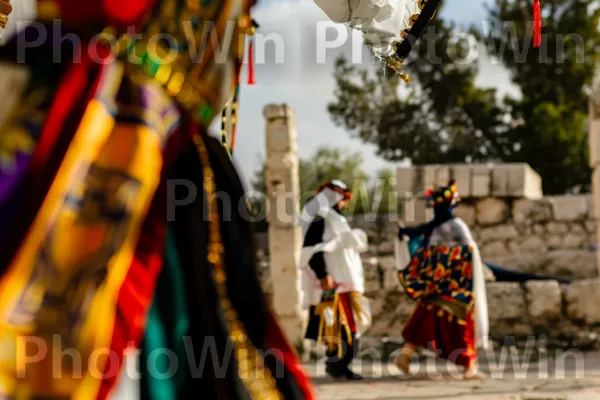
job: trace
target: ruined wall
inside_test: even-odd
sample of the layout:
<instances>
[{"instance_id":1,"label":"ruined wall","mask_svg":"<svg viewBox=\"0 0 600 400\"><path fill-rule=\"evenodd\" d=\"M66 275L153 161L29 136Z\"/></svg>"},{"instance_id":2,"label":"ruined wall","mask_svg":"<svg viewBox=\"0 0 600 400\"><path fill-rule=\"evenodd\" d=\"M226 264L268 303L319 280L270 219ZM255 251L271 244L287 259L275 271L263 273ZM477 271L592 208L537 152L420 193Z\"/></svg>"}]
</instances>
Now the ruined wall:
<instances>
[{"instance_id":1,"label":"ruined wall","mask_svg":"<svg viewBox=\"0 0 600 400\"><path fill-rule=\"evenodd\" d=\"M421 195L426 188L456 178L463 200L456 212L469 226L480 247L484 261L504 268L570 280L571 284L561 285L556 281L533 281L525 284L496 282L488 282L488 300L490 319L490 335L501 342L507 335L523 339L533 335L546 335L551 346L588 348L600 343L600 283L596 261L596 225L594 221L593 200L591 195L542 196L540 178L525 164L491 166L430 166L398 169L398 193L405 202L400 214L407 226L416 225L432 218L431 211L426 209ZM405 294L399 284L394 257L394 240L398 229L396 215L361 215L349 218L351 226L365 230L369 237L370 248L368 253L363 254L367 296L371 298L374 324L366 336L400 338L403 327L415 305ZM266 250L260 256L266 291L270 290Z\"/></svg>"},{"instance_id":2,"label":"ruined wall","mask_svg":"<svg viewBox=\"0 0 600 400\"><path fill-rule=\"evenodd\" d=\"M531 335L548 335L549 344L562 348L573 347L587 348L597 345L600 329L600 280L597 280L596 255L591 246L595 243L595 225L593 219L591 195L570 196L546 197L537 200L497 198L468 199L457 210L457 214L467 222L481 248L484 260L500 267L576 280L569 285L559 285L557 281L530 282L526 284L494 282L488 282L488 301L490 317L490 335L501 342L506 335L524 339ZM378 222L372 214L350 218L351 225L365 230L370 238L370 251L363 255L367 295L371 299L374 324L367 335L371 337L383 337L400 338L403 325L411 314L414 304L405 294L398 281L393 252L394 248L393 239L397 231L396 216L386 216ZM270 291L267 256L260 255L266 291Z\"/></svg>"},{"instance_id":3,"label":"ruined wall","mask_svg":"<svg viewBox=\"0 0 600 400\"><path fill-rule=\"evenodd\" d=\"M480 248L485 261L508 269L569 279L583 279L596 277L598 273L594 248L596 237L591 195L575 195L571 196L544 197L538 200L501 198L468 199L456 209L456 214L468 224ZM377 257L385 267L394 262L388 258L393 256L393 239L397 229L396 216L385 216L384 223L376 221L374 216L366 215L353 217L350 224L366 231L370 238L371 247L367 257Z\"/></svg>"},{"instance_id":4,"label":"ruined wall","mask_svg":"<svg viewBox=\"0 0 600 400\"><path fill-rule=\"evenodd\" d=\"M559 285L557 281L531 281L524 284L499 282L490 282L486 285L489 310L491 339L502 344L508 336L514 338L523 344L529 337L544 335L549 346L561 348L571 348L590 349L598 346L600 329L600 309L596 306L600 301L600 279L579 280L567 285ZM415 303L406 296L401 287L389 287L385 289L371 290L366 295L372 299L373 325L366 335L370 337L387 337L400 340L403 326L412 313Z\"/></svg>"}]
</instances>

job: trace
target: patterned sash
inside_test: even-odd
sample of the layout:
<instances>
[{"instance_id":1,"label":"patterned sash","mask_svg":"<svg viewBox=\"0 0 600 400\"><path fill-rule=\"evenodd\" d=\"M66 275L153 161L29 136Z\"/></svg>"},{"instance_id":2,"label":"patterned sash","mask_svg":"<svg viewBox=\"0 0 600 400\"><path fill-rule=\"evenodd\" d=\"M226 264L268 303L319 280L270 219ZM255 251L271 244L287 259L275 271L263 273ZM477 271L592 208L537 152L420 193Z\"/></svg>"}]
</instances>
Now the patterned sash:
<instances>
[{"instance_id":1,"label":"patterned sash","mask_svg":"<svg viewBox=\"0 0 600 400\"><path fill-rule=\"evenodd\" d=\"M417 301L435 297L461 304L470 307L474 302L473 287L472 256L472 250L470 246L463 245L454 247L440 246L421 248L414 254L408 267L400 272L400 280L407 293L412 299Z\"/></svg>"}]
</instances>

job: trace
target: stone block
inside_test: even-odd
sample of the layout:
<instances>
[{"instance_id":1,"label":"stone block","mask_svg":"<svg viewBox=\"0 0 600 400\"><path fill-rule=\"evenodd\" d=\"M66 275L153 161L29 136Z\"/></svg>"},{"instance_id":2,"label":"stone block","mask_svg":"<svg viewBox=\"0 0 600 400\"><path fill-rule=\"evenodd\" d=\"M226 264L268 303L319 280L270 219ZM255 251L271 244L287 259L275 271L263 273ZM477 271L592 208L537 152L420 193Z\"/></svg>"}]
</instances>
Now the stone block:
<instances>
[{"instance_id":1,"label":"stone block","mask_svg":"<svg viewBox=\"0 0 600 400\"><path fill-rule=\"evenodd\" d=\"M590 118L589 123L590 134L588 136L590 152L589 157L590 167L595 168L600 162L600 119L596 119ZM594 114L592 106L590 108L590 114ZM596 111L600 117L600 109Z\"/></svg>"},{"instance_id":2,"label":"stone block","mask_svg":"<svg viewBox=\"0 0 600 400\"><path fill-rule=\"evenodd\" d=\"M368 279L370 280L365 279L365 293L368 294L375 293L380 290L381 290L381 287L380 283L378 279Z\"/></svg>"},{"instance_id":3,"label":"stone block","mask_svg":"<svg viewBox=\"0 0 600 400\"><path fill-rule=\"evenodd\" d=\"M430 164L432 165L427 165L420 167L422 171L422 175L423 179L422 184L420 191L424 191L430 188L435 188L437 184L437 171L440 165L434 164Z\"/></svg>"},{"instance_id":4,"label":"stone block","mask_svg":"<svg viewBox=\"0 0 600 400\"><path fill-rule=\"evenodd\" d=\"M395 272L397 269L396 263L395 256L383 256L377 258L379 267L385 270L392 270Z\"/></svg>"},{"instance_id":5,"label":"stone block","mask_svg":"<svg viewBox=\"0 0 600 400\"><path fill-rule=\"evenodd\" d=\"M510 176L511 180L509 184L511 193L515 197L517 197L535 200L543 198L542 183L541 176L531 168L528 164L523 163L514 165L515 170L511 172Z\"/></svg>"},{"instance_id":6,"label":"stone block","mask_svg":"<svg viewBox=\"0 0 600 400\"><path fill-rule=\"evenodd\" d=\"M466 164L460 164L456 165L450 165L450 177L455 180L458 187L458 191L463 198L467 198L472 197L471 188L472 188L471 181L471 166Z\"/></svg>"},{"instance_id":7,"label":"stone block","mask_svg":"<svg viewBox=\"0 0 600 400\"><path fill-rule=\"evenodd\" d=\"M566 249L577 249L585 247L588 241L587 235L569 233L564 237L563 246Z\"/></svg>"},{"instance_id":8,"label":"stone block","mask_svg":"<svg viewBox=\"0 0 600 400\"><path fill-rule=\"evenodd\" d=\"M597 226L595 221L591 220L589 220L585 222L585 227L587 232L595 235L596 233Z\"/></svg>"},{"instance_id":9,"label":"stone block","mask_svg":"<svg viewBox=\"0 0 600 400\"><path fill-rule=\"evenodd\" d=\"M402 167L397 169L397 184L397 193L399 199L403 199L410 198L419 191L418 182L415 182L417 176L416 171L414 167Z\"/></svg>"},{"instance_id":10,"label":"stone block","mask_svg":"<svg viewBox=\"0 0 600 400\"><path fill-rule=\"evenodd\" d=\"M519 250L517 250L504 255L490 256L485 257L485 261L511 270L515 270L520 272L533 273L543 273L548 271L547 264L547 260L548 258L546 253L523 253Z\"/></svg>"},{"instance_id":11,"label":"stone block","mask_svg":"<svg viewBox=\"0 0 600 400\"><path fill-rule=\"evenodd\" d=\"M562 312L562 292L558 281L528 281L525 285L527 296L529 315L535 324L544 324L550 321L558 320Z\"/></svg>"},{"instance_id":12,"label":"stone block","mask_svg":"<svg viewBox=\"0 0 600 400\"><path fill-rule=\"evenodd\" d=\"M519 235L516 229L513 225L500 225L492 227L483 228L479 234L480 240L484 242L498 240L505 240L514 239L519 236Z\"/></svg>"},{"instance_id":13,"label":"stone block","mask_svg":"<svg viewBox=\"0 0 600 400\"><path fill-rule=\"evenodd\" d=\"M436 169L435 176L435 185L438 186L446 186L450 180L450 175L451 177L449 166L445 165L441 165Z\"/></svg>"},{"instance_id":14,"label":"stone block","mask_svg":"<svg viewBox=\"0 0 600 400\"><path fill-rule=\"evenodd\" d=\"M509 207L504 200L496 198L487 198L476 202L476 214L478 223L483 226L500 224L505 222L509 215Z\"/></svg>"},{"instance_id":15,"label":"stone block","mask_svg":"<svg viewBox=\"0 0 600 400\"><path fill-rule=\"evenodd\" d=\"M395 246L394 242L394 238L395 238L397 233L393 233L395 234L388 236L389 240L385 240L378 245L378 252L381 254L393 254Z\"/></svg>"},{"instance_id":16,"label":"stone block","mask_svg":"<svg viewBox=\"0 0 600 400\"><path fill-rule=\"evenodd\" d=\"M574 234L585 235L587 235L587 232L583 223L580 222L577 222L570 224L570 227L569 231Z\"/></svg>"},{"instance_id":17,"label":"stone block","mask_svg":"<svg viewBox=\"0 0 600 400\"><path fill-rule=\"evenodd\" d=\"M549 199L552 205L554 218L557 221L566 221L570 222L575 221L584 221L589 219L590 215L589 205L591 196L587 195L569 195L565 196L561 196L553 197Z\"/></svg>"},{"instance_id":18,"label":"stone block","mask_svg":"<svg viewBox=\"0 0 600 400\"><path fill-rule=\"evenodd\" d=\"M540 224L537 224L533 226L533 228L532 232L537 235L541 235L545 233L546 231L545 226Z\"/></svg>"},{"instance_id":19,"label":"stone block","mask_svg":"<svg viewBox=\"0 0 600 400\"><path fill-rule=\"evenodd\" d=\"M514 222L520 224L530 224L538 222L547 222L552 220L552 207L550 203L547 199L536 200L520 199L513 203L512 214Z\"/></svg>"},{"instance_id":20,"label":"stone block","mask_svg":"<svg viewBox=\"0 0 600 400\"><path fill-rule=\"evenodd\" d=\"M545 237L545 242L548 248L549 249L553 250L557 249L561 249L563 246L563 241L564 237L559 235L552 235Z\"/></svg>"},{"instance_id":21,"label":"stone block","mask_svg":"<svg viewBox=\"0 0 600 400\"><path fill-rule=\"evenodd\" d=\"M487 197L490 195L491 183L490 167L487 165L473 165L472 168L471 180L472 184L470 196L476 198Z\"/></svg>"},{"instance_id":22,"label":"stone block","mask_svg":"<svg viewBox=\"0 0 600 400\"><path fill-rule=\"evenodd\" d=\"M461 218L469 227L473 227L476 222L476 209L474 206L467 204L461 204L455 209L454 213L457 217Z\"/></svg>"},{"instance_id":23,"label":"stone block","mask_svg":"<svg viewBox=\"0 0 600 400\"><path fill-rule=\"evenodd\" d=\"M511 282L492 282L487 284L487 298L490 321L522 320L526 314L527 308L524 291L520 284Z\"/></svg>"},{"instance_id":24,"label":"stone block","mask_svg":"<svg viewBox=\"0 0 600 400\"><path fill-rule=\"evenodd\" d=\"M507 248L508 246L508 251L511 253L515 253L519 251L519 242L516 240L510 240L508 243Z\"/></svg>"},{"instance_id":25,"label":"stone block","mask_svg":"<svg viewBox=\"0 0 600 400\"><path fill-rule=\"evenodd\" d=\"M433 218L433 210L426 207L425 199L419 198L413 198L411 199L407 199L404 203L404 215L403 222L408 226L420 224L427 222Z\"/></svg>"},{"instance_id":26,"label":"stone block","mask_svg":"<svg viewBox=\"0 0 600 400\"><path fill-rule=\"evenodd\" d=\"M285 104L269 104L264 107L263 112L264 117L270 122L276 119L280 119L293 118L294 114L294 110L289 105Z\"/></svg>"},{"instance_id":27,"label":"stone block","mask_svg":"<svg viewBox=\"0 0 600 400\"><path fill-rule=\"evenodd\" d=\"M397 270L395 269L385 268L384 271L384 288L388 290L394 289L398 289L401 287L399 279Z\"/></svg>"},{"instance_id":28,"label":"stone block","mask_svg":"<svg viewBox=\"0 0 600 400\"><path fill-rule=\"evenodd\" d=\"M505 242L501 241L496 241L488 243L481 246L481 253L484 258L486 257L498 255L503 255L507 254L508 250Z\"/></svg>"},{"instance_id":29,"label":"stone block","mask_svg":"<svg viewBox=\"0 0 600 400\"><path fill-rule=\"evenodd\" d=\"M521 252L528 253L543 253L547 252L547 245L541 237L537 236L531 236L522 239L519 247Z\"/></svg>"},{"instance_id":30,"label":"stone block","mask_svg":"<svg viewBox=\"0 0 600 400\"><path fill-rule=\"evenodd\" d=\"M509 173L510 175L510 170L507 165L503 164L495 165L491 172L492 176L491 195L498 197L508 197L511 195L509 185L510 180Z\"/></svg>"},{"instance_id":31,"label":"stone block","mask_svg":"<svg viewBox=\"0 0 600 400\"><path fill-rule=\"evenodd\" d=\"M600 191L594 189L593 198L593 206L592 210L594 219L599 220L600 218ZM595 168L592 174L592 188L600 188L600 168Z\"/></svg>"},{"instance_id":32,"label":"stone block","mask_svg":"<svg viewBox=\"0 0 600 400\"><path fill-rule=\"evenodd\" d=\"M500 197L510 197L519 198L538 199L542 197L541 182L541 178L528 164L522 163L512 163L508 164L502 164L494 165L492 172L492 195Z\"/></svg>"},{"instance_id":33,"label":"stone block","mask_svg":"<svg viewBox=\"0 0 600 400\"><path fill-rule=\"evenodd\" d=\"M551 234L557 234L562 235L566 234L569 230L569 226L566 223L562 222L549 222L546 226L546 231Z\"/></svg>"},{"instance_id":34,"label":"stone block","mask_svg":"<svg viewBox=\"0 0 600 400\"><path fill-rule=\"evenodd\" d=\"M567 314L570 319L578 321L582 321L588 324L596 324L600 323L600 307L597 306L600 304L600 279L590 279L573 282L565 289L565 300L567 308Z\"/></svg>"},{"instance_id":35,"label":"stone block","mask_svg":"<svg viewBox=\"0 0 600 400\"><path fill-rule=\"evenodd\" d=\"M557 250L546 253L546 259L543 264L538 268L538 273L558 278L573 279L585 279L592 278L597 276L596 261L596 253L592 251L582 250Z\"/></svg>"}]
</instances>

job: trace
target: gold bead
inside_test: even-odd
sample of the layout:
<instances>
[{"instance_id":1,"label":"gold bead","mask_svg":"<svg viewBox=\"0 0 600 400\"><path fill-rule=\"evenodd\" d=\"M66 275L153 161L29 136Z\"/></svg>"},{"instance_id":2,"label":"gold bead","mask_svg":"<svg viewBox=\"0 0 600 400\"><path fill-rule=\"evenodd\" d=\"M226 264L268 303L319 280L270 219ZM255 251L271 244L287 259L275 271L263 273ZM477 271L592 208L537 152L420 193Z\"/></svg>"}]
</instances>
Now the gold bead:
<instances>
[{"instance_id":1,"label":"gold bead","mask_svg":"<svg viewBox=\"0 0 600 400\"><path fill-rule=\"evenodd\" d=\"M217 254L223 254L224 252L224 246L220 243L216 242L218 243L214 243L210 246L212 246L212 251L216 253Z\"/></svg>"},{"instance_id":2,"label":"gold bead","mask_svg":"<svg viewBox=\"0 0 600 400\"><path fill-rule=\"evenodd\" d=\"M207 259L208 257L208 261L212 264L217 264L220 260L220 255L215 253L209 253Z\"/></svg>"},{"instance_id":3,"label":"gold bead","mask_svg":"<svg viewBox=\"0 0 600 400\"><path fill-rule=\"evenodd\" d=\"M163 65L161 66L160 66L154 78L157 83L161 85L165 85L169 79L171 75L172 70L170 66L168 65Z\"/></svg>"},{"instance_id":4,"label":"gold bead","mask_svg":"<svg viewBox=\"0 0 600 400\"><path fill-rule=\"evenodd\" d=\"M249 27L247 26L251 26L251 19L249 16L245 15L238 19L238 26L243 29Z\"/></svg>"},{"instance_id":5,"label":"gold bead","mask_svg":"<svg viewBox=\"0 0 600 400\"><path fill-rule=\"evenodd\" d=\"M215 281L219 284L225 283L226 279L225 275L221 272L216 272L214 275Z\"/></svg>"}]
</instances>

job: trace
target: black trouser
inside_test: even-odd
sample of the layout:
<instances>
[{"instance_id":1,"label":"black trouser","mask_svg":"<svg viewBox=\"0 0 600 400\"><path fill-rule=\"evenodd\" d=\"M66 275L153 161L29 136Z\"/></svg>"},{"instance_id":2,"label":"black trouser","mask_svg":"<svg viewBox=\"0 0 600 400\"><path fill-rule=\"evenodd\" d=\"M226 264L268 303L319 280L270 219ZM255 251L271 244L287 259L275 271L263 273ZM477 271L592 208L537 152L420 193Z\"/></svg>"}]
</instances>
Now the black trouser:
<instances>
[{"instance_id":1,"label":"black trouser","mask_svg":"<svg viewBox=\"0 0 600 400\"><path fill-rule=\"evenodd\" d=\"M342 347L341 358L337 349L326 352L328 358L326 362L328 371L333 374L340 375L348 372L348 368L354 358L358 353L360 344L360 340L355 334L351 334L352 343L350 345L346 331L342 328Z\"/></svg>"}]
</instances>

